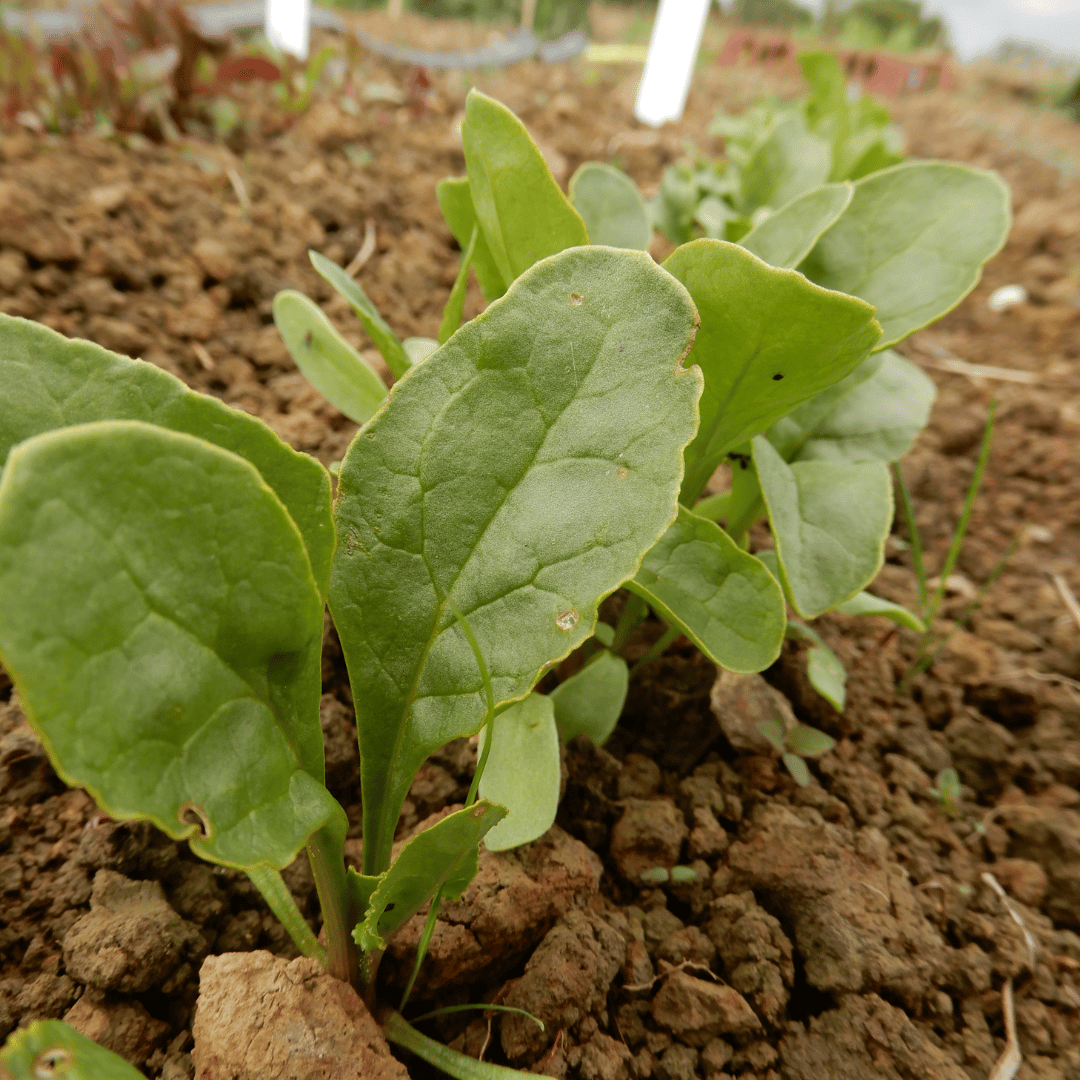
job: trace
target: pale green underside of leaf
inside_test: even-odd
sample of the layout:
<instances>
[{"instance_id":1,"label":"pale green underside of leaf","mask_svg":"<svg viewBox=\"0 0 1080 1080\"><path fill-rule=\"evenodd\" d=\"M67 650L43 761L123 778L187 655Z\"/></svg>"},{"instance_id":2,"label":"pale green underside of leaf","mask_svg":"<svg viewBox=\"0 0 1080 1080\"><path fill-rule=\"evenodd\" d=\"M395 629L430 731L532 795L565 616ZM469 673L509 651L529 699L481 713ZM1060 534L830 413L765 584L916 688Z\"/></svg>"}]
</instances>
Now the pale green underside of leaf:
<instances>
[{"instance_id":1,"label":"pale green underside of leaf","mask_svg":"<svg viewBox=\"0 0 1080 1080\"><path fill-rule=\"evenodd\" d=\"M491 749L479 786L479 795L507 808L507 816L486 835L486 846L493 851L508 850L537 839L549 830L555 819L561 783L560 749L553 702L550 696L533 693L494 716ZM481 729L478 753L483 752L487 734L487 727Z\"/></svg>"},{"instance_id":2,"label":"pale green underside of leaf","mask_svg":"<svg viewBox=\"0 0 1080 1080\"><path fill-rule=\"evenodd\" d=\"M967 166L943 162L907 162L857 180L852 202L799 268L812 280L826 287L861 297L876 307L883 334L878 349L889 347L953 309L975 287L984 264L1003 246L1010 227L1009 191L997 175Z\"/></svg>"},{"instance_id":3,"label":"pale green underside of leaf","mask_svg":"<svg viewBox=\"0 0 1080 1080\"><path fill-rule=\"evenodd\" d=\"M455 882L449 890L449 898L459 897L476 871L476 853L480 840L506 816L506 809L482 799L472 806L456 811L415 835L407 842L391 866L381 877L369 900L364 920L354 929L353 937L363 951L382 949L390 938L431 899L438 888L455 877L464 865L469 869L468 880Z\"/></svg>"},{"instance_id":4,"label":"pale green underside of leaf","mask_svg":"<svg viewBox=\"0 0 1080 1080\"><path fill-rule=\"evenodd\" d=\"M580 670L553 690L550 697L554 707L556 725L563 739L567 741L579 735L588 735L596 745L603 745L616 726L626 698L628 687L628 667L625 661L604 648ZM607 637L606 644L610 645L613 638L605 624L597 624L597 640Z\"/></svg>"},{"instance_id":5,"label":"pale green underside of leaf","mask_svg":"<svg viewBox=\"0 0 1080 1080\"><path fill-rule=\"evenodd\" d=\"M479 226L467 177L443 179L437 186L437 198L445 220L463 252L467 249L474 227ZM503 295L506 290L506 284L493 258L482 229L479 230L472 258L472 264L485 299L491 301Z\"/></svg>"},{"instance_id":6,"label":"pale green underside of leaf","mask_svg":"<svg viewBox=\"0 0 1080 1080\"><path fill-rule=\"evenodd\" d=\"M933 382L917 367L891 349L871 357L845 380L796 409L770 430L769 439L787 460L894 461L908 453L919 433L926 426L936 394Z\"/></svg>"},{"instance_id":7,"label":"pale green underside of leaf","mask_svg":"<svg viewBox=\"0 0 1080 1080\"><path fill-rule=\"evenodd\" d=\"M847 182L824 185L813 189L799 196L761 222L740 240L739 244L770 265L779 268L794 269L805 259L823 233L832 226L852 200L853 186Z\"/></svg>"},{"instance_id":8,"label":"pale green underside of leaf","mask_svg":"<svg viewBox=\"0 0 1080 1080\"><path fill-rule=\"evenodd\" d=\"M845 614L854 615L883 617L918 633L925 633L926 627L922 620L903 606L866 592L860 592L849 600L837 605L837 610Z\"/></svg>"},{"instance_id":9,"label":"pale green underside of leaf","mask_svg":"<svg viewBox=\"0 0 1080 1080\"><path fill-rule=\"evenodd\" d=\"M545 160L519 119L507 107L474 89L468 93L462 133L464 154L473 206L494 262L503 280L511 283L534 263L569 248L590 243L585 224L556 183Z\"/></svg>"},{"instance_id":10,"label":"pale green underside of leaf","mask_svg":"<svg viewBox=\"0 0 1080 1080\"><path fill-rule=\"evenodd\" d=\"M813 628L793 620L788 626L788 636L796 640L803 640L812 644L807 654L807 677L814 689L832 705L837 712L843 712L846 702L846 683L847 673L841 660Z\"/></svg>"},{"instance_id":11,"label":"pale green underside of leaf","mask_svg":"<svg viewBox=\"0 0 1080 1080\"><path fill-rule=\"evenodd\" d=\"M783 593L775 580L753 556L741 550L719 526L680 506L678 518L646 556L629 588L650 603L665 620L677 627L714 662L731 671L745 673L761 671L777 659L783 641L786 611Z\"/></svg>"},{"instance_id":12,"label":"pale green underside of leaf","mask_svg":"<svg viewBox=\"0 0 1080 1080\"><path fill-rule=\"evenodd\" d=\"M12 1032L0 1053L0 1074L7 1080L36 1080L54 1076L59 1080L144 1080L143 1074L118 1055L94 1042L64 1022L57 1020L35 1020L26 1027ZM50 1058L58 1063L55 1071L46 1071ZM60 1050L64 1055L49 1054Z\"/></svg>"},{"instance_id":13,"label":"pale green underside of leaf","mask_svg":"<svg viewBox=\"0 0 1080 1080\"><path fill-rule=\"evenodd\" d=\"M772 268L738 245L713 240L696 240L677 249L663 265L688 288L701 316L701 326L689 361L699 364L705 377L700 427L687 452L687 473L682 495L684 502L694 500L726 453L755 436L799 404L848 375L866 358L881 333L870 306L859 300L815 287L796 271Z\"/></svg>"},{"instance_id":14,"label":"pale green underside of leaf","mask_svg":"<svg viewBox=\"0 0 1080 1080\"><path fill-rule=\"evenodd\" d=\"M117 355L86 341L65 338L41 324L0 314L0 465L14 445L37 434L65 427L103 420L137 420L195 436L244 457L253 464L284 505L303 536L316 581L325 596L334 546L330 477L315 459L292 450L262 421L188 389L180 380L151 364Z\"/></svg>"},{"instance_id":15,"label":"pale green underside of leaf","mask_svg":"<svg viewBox=\"0 0 1080 1080\"><path fill-rule=\"evenodd\" d=\"M87 789L113 818L149 820L209 860L231 866L287 866L311 833L342 812L322 785L323 747L319 715L322 605L299 532L279 501L248 461L200 440L140 422L109 421L56 430L24 442L11 452L0 485L0 657L15 681L28 717L64 780ZM183 817L189 804L209 823L210 838L197 839L197 827Z\"/></svg>"},{"instance_id":16,"label":"pale green underside of leaf","mask_svg":"<svg viewBox=\"0 0 1080 1080\"><path fill-rule=\"evenodd\" d=\"M646 206L636 184L622 171L612 166L598 162L586 162L579 167L571 178L569 186L569 200L585 222L590 241L594 244L647 251L652 235L652 227Z\"/></svg>"},{"instance_id":17,"label":"pale green underside of leaf","mask_svg":"<svg viewBox=\"0 0 1080 1080\"><path fill-rule=\"evenodd\" d=\"M382 317L373 303L355 280L341 267L318 252L309 249L309 258L315 270L342 296L349 302L371 340L380 353L395 378L401 378L411 365L401 341Z\"/></svg>"},{"instance_id":18,"label":"pale green underside of leaf","mask_svg":"<svg viewBox=\"0 0 1080 1080\"><path fill-rule=\"evenodd\" d=\"M421 762L437 747L480 728L486 705L475 657L446 597L468 618L490 671L497 704L524 696L545 669L591 635L599 600L629 578L674 516L682 449L694 431L701 373L678 366L692 340L694 312L686 292L643 253L585 246L540 263L394 388L385 407L354 440L341 467L337 516L340 538L329 600L354 685L363 764L368 873L382 870L405 794Z\"/></svg>"},{"instance_id":19,"label":"pale green underside of leaf","mask_svg":"<svg viewBox=\"0 0 1080 1080\"><path fill-rule=\"evenodd\" d=\"M828 179L832 164L832 151L828 141L810 132L802 116L795 114L779 121L772 130L754 149L742 170L739 210L748 217L761 206L779 208L811 189L824 184Z\"/></svg>"},{"instance_id":20,"label":"pale green underside of leaf","mask_svg":"<svg viewBox=\"0 0 1080 1080\"><path fill-rule=\"evenodd\" d=\"M893 508L891 483L887 465L879 460L855 463L810 461L787 464L765 437L753 439L754 461L776 546L776 553L786 594L797 613L812 619L858 593L875 577L884 562L884 546L892 520Z\"/></svg>"},{"instance_id":21,"label":"pale green underside of leaf","mask_svg":"<svg viewBox=\"0 0 1080 1080\"><path fill-rule=\"evenodd\" d=\"M306 379L337 409L357 424L363 424L376 412L387 394L386 386L378 375L340 334L317 304L299 292L283 291L276 295L273 304L274 321L291 356Z\"/></svg>"}]
</instances>

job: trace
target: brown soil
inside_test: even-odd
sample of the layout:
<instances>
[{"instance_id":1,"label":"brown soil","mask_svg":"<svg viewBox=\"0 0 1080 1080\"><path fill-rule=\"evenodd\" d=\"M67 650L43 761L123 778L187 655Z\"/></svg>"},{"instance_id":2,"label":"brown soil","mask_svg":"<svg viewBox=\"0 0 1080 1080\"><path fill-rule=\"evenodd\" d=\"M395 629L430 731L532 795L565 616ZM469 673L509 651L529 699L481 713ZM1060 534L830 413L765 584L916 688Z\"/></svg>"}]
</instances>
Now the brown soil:
<instances>
[{"instance_id":1,"label":"brown soil","mask_svg":"<svg viewBox=\"0 0 1080 1080\"><path fill-rule=\"evenodd\" d=\"M635 684L624 721L606 749L572 743L559 824L543 841L506 856L489 856L463 900L445 906L414 1002L499 1001L528 1008L548 1022L546 1035L517 1018L433 1023L431 1032L470 1053L580 1080L847 1080L986 1079L1004 1047L1002 983L1015 980L1022 1080L1080 1080L1080 632L1048 575L1060 574L1080 593L1080 183L1025 150L1014 114L972 91L951 98L933 94L896 105L914 152L997 168L1012 186L1017 221L1007 248L957 311L904 346L909 357L933 365L948 357L1035 373L1037 383L982 382L933 370L940 392L930 426L906 464L933 567L940 565L974 464L990 394L1000 397L994 455L944 616L953 618L1023 524L1036 525L946 656L903 697L893 694L914 642L884 621L827 616L822 631L849 668L849 705L839 716L807 686L802 648L789 645L766 679L789 698L797 715L840 740L800 790L771 756L729 744L709 707L715 670L683 642ZM279 341L269 311L276 290L293 286L317 298L352 342L370 348L356 322L308 266L307 247L348 263L373 221L378 244L358 279L400 335L434 334L459 258L433 197L436 179L464 171L456 126L467 78L439 73L429 94L396 104L408 73L365 58L350 76L356 115L325 99L287 131L253 89L253 130L226 147L0 137L0 308L162 365L195 387L265 418L288 442L328 463L340 457L356 428L305 384ZM148 827L105 821L86 796L57 781L0 671L0 1036L35 1017L66 1017L156 1078L188 1079L199 966L207 955L265 949L289 960L297 953L244 876L208 866ZM585 159L619 160L647 190L690 139L711 153L706 127L717 105L736 108L771 85L761 72L701 71L685 120L656 134L630 118L636 71L622 67L526 64L476 80L519 112L563 180ZM330 785L358 827L358 768L348 681L332 631L327 630L323 711ZM459 742L426 764L407 802L401 832L464 797L476 756ZM927 792L937 771L953 765L963 780L967 814L987 822L981 838L966 819L949 820ZM875 591L912 604L916 590L908 554L896 544ZM635 878L642 860L695 866L693 884L644 889ZM406 979L419 926L408 927L383 964L387 1001ZM310 873L298 862L286 877L314 926L318 915ZM996 286L1026 285L1031 302L997 314L985 302ZM984 873L998 880L1037 946L1033 972L1024 933ZM429 41L469 34L424 26ZM1042 118L1066 146L1067 121Z\"/></svg>"}]
</instances>

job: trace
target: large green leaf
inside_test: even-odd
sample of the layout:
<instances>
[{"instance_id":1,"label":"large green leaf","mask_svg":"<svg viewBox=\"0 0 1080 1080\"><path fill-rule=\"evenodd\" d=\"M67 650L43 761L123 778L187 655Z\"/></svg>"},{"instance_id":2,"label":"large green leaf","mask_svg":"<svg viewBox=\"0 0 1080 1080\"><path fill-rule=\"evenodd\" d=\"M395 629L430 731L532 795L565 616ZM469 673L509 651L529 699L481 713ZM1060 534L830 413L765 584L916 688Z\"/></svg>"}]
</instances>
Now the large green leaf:
<instances>
[{"instance_id":1,"label":"large green leaf","mask_svg":"<svg viewBox=\"0 0 1080 1080\"><path fill-rule=\"evenodd\" d=\"M871 307L860 300L816 287L796 271L772 268L738 245L704 238L679 247L663 265L688 288L701 316L701 325L691 356L705 374L700 427L687 452L687 469L681 496L683 503L692 504L726 453L756 435L799 404L851 373L866 357L881 334Z\"/></svg>"},{"instance_id":2,"label":"large green leaf","mask_svg":"<svg viewBox=\"0 0 1080 1080\"><path fill-rule=\"evenodd\" d=\"M640 250L648 250L653 231L645 203L635 183L622 171L612 166L598 162L586 162L579 167L570 180L569 189L570 201L585 223L590 241L595 244Z\"/></svg>"},{"instance_id":3,"label":"large green leaf","mask_svg":"<svg viewBox=\"0 0 1080 1080\"><path fill-rule=\"evenodd\" d=\"M356 693L364 795L365 873L385 869L401 804L419 765L435 748L480 727L486 708L477 662L448 600L468 619L490 671L497 703L523 697L550 663L566 655L592 634L598 601L628 578L674 517L682 451L694 429L701 373L679 367L693 340L694 311L686 291L643 253L584 246L540 263L394 388L386 405L353 442L341 467L337 519L341 540L335 557L330 603Z\"/></svg>"},{"instance_id":4,"label":"large green leaf","mask_svg":"<svg viewBox=\"0 0 1080 1080\"><path fill-rule=\"evenodd\" d=\"M494 716L489 755L479 786L480 795L507 808L507 816L491 830L486 839L487 848L494 851L508 850L539 838L551 827L555 819L561 783L560 748L552 698L546 695L533 693ZM483 753L487 735L487 727L481 730L478 752Z\"/></svg>"},{"instance_id":5,"label":"large green leaf","mask_svg":"<svg viewBox=\"0 0 1080 1080\"><path fill-rule=\"evenodd\" d=\"M107 421L51 431L22 443L11 452L0 485L0 659L14 678L26 713L63 779L86 788L113 818L148 820L210 861L239 867L288 865L312 832L343 814L323 785L323 744L319 717L322 604L299 532L280 502L248 461L201 440L140 422Z\"/></svg>"},{"instance_id":6,"label":"large green leaf","mask_svg":"<svg viewBox=\"0 0 1080 1080\"><path fill-rule=\"evenodd\" d=\"M550 697L554 707L556 726L563 739L569 740L579 735L588 735L596 745L602 745L614 730L626 699L629 677L627 662L605 648L599 651L584 667L553 690ZM598 624L597 638L601 637L603 624ZM606 634L609 645L613 638Z\"/></svg>"},{"instance_id":7,"label":"large green leaf","mask_svg":"<svg viewBox=\"0 0 1080 1080\"><path fill-rule=\"evenodd\" d=\"M305 377L331 404L356 423L363 424L375 413L387 395L386 386L378 375L341 335L318 306L307 297L298 292L288 290L277 293L273 305L274 322L290 354Z\"/></svg>"},{"instance_id":8,"label":"large green leaf","mask_svg":"<svg viewBox=\"0 0 1080 1080\"><path fill-rule=\"evenodd\" d=\"M889 350L879 355L882 361L871 376L846 395L807 432L795 460L865 461L870 460L895 461L908 453L916 438L928 421L936 392L934 383L923 371L893 351Z\"/></svg>"},{"instance_id":9,"label":"large green leaf","mask_svg":"<svg viewBox=\"0 0 1080 1080\"><path fill-rule=\"evenodd\" d=\"M118 1055L94 1042L67 1024L57 1020L35 1020L26 1027L12 1032L0 1053L0 1075L9 1080L144 1080L143 1074Z\"/></svg>"},{"instance_id":10,"label":"large green leaf","mask_svg":"<svg viewBox=\"0 0 1080 1080\"><path fill-rule=\"evenodd\" d=\"M819 186L798 197L757 225L739 241L740 245L773 267L793 269L805 259L823 233L832 226L851 201L854 186L845 182Z\"/></svg>"},{"instance_id":11,"label":"large green leaf","mask_svg":"<svg viewBox=\"0 0 1080 1080\"><path fill-rule=\"evenodd\" d=\"M310 249L309 257L314 269L342 296L349 302L371 340L382 356L394 377L401 378L410 367L412 363L401 341L382 317L373 303L355 280L341 267L318 252Z\"/></svg>"},{"instance_id":12,"label":"large green leaf","mask_svg":"<svg viewBox=\"0 0 1080 1080\"><path fill-rule=\"evenodd\" d=\"M951 310L971 291L981 275L982 266L1003 246L1010 226L1009 190L995 174L963 165L943 162L907 162L857 180L852 202L829 231L825 232L800 268L815 283L857 296L874 305L883 330L879 350L892 345Z\"/></svg>"},{"instance_id":13,"label":"large green leaf","mask_svg":"<svg viewBox=\"0 0 1080 1080\"><path fill-rule=\"evenodd\" d=\"M754 148L742 169L739 208L747 217L760 207L779 208L813 188L820 186L828 180L832 163L832 151L828 141L810 131L801 115L793 114L780 120Z\"/></svg>"},{"instance_id":14,"label":"large green leaf","mask_svg":"<svg viewBox=\"0 0 1080 1080\"><path fill-rule=\"evenodd\" d=\"M463 134L463 147L473 205L495 264L505 282L510 283L537 261L571 247L589 244L589 237L583 220L560 189L542 155L519 119L503 105L473 88L467 96Z\"/></svg>"},{"instance_id":15,"label":"large green leaf","mask_svg":"<svg viewBox=\"0 0 1080 1080\"><path fill-rule=\"evenodd\" d=\"M741 550L720 527L680 506L677 519L647 555L629 588L649 602L669 623L679 627L702 652L728 670L744 673L762 671L778 657L783 640L786 612L783 594L776 581L753 556Z\"/></svg>"},{"instance_id":16,"label":"large green leaf","mask_svg":"<svg viewBox=\"0 0 1080 1080\"><path fill-rule=\"evenodd\" d=\"M383 949L389 938L426 904L443 884L460 877L461 867L467 867L475 874L475 852L480 841L506 814L505 808L482 799L472 806L456 811L411 838L386 872L382 874L368 902L365 918L353 931L354 940L363 951ZM452 887L450 899L459 896L464 887Z\"/></svg>"},{"instance_id":17,"label":"large green leaf","mask_svg":"<svg viewBox=\"0 0 1080 1080\"><path fill-rule=\"evenodd\" d=\"M138 420L199 437L249 460L280 499L301 532L319 589L325 596L335 542L329 474L317 461L286 446L265 423L207 396L192 392L178 379L151 364L117 355L86 341L68 339L39 324L0 313L0 466L14 445L29 437L59 428L102 420Z\"/></svg>"},{"instance_id":18,"label":"large green leaf","mask_svg":"<svg viewBox=\"0 0 1080 1080\"><path fill-rule=\"evenodd\" d=\"M489 302L503 295L507 286L493 258L482 230L480 229L473 203L468 178L448 178L437 184L437 198L445 220L463 252L469 248L474 229L478 232L471 260L483 295Z\"/></svg>"},{"instance_id":19,"label":"large green leaf","mask_svg":"<svg viewBox=\"0 0 1080 1080\"><path fill-rule=\"evenodd\" d=\"M857 462L801 461L788 465L765 436L753 439L754 461L774 538L782 583L793 607L803 616L812 619L856 594L875 577L884 562L884 547L893 515L891 484L887 464L880 461Z\"/></svg>"}]
</instances>

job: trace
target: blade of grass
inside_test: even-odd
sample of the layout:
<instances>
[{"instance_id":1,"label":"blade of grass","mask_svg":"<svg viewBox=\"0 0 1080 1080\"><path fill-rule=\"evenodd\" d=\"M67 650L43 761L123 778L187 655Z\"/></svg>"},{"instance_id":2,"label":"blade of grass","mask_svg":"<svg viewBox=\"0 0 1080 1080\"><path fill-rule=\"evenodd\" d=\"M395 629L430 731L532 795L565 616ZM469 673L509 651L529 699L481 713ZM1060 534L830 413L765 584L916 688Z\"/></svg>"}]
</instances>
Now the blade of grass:
<instances>
[{"instance_id":1,"label":"blade of grass","mask_svg":"<svg viewBox=\"0 0 1080 1080\"><path fill-rule=\"evenodd\" d=\"M899 462L894 462L894 469L901 498L901 502L908 531L915 572L917 577L921 612L925 618L928 608L929 597L926 572L920 531L918 526L911 494Z\"/></svg>"}]
</instances>

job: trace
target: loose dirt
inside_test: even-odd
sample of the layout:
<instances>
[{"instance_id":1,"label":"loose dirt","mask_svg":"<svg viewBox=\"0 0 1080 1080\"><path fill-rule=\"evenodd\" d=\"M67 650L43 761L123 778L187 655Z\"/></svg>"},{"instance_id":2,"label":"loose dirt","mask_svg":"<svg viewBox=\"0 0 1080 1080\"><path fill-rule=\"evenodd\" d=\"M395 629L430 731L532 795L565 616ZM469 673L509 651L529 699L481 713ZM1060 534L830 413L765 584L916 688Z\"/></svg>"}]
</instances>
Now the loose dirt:
<instances>
[{"instance_id":1,"label":"loose dirt","mask_svg":"<svg viewBox=\"0 0 1080 1080\"><path fill-rule=\"evenodd\" d=\"M527 1008L548 1024L544 1034L521 1018L459 1014L424 1027L466 1053L579 1080L917 1080L987 1080L1005 1044L1002 985L1014 981L1023 1080L1080 1080L1080 632L1051 575L1080 590L1080 185L1062 156L1079 129L966 83L955 96L929 94L894 105L914 153L997 168L1012 187L1016 223L1007 247L959 309L902 348L930 370L940 390L930 426L905 464L933 569L940 565L972 474L990 396L999 397L994 453L940 625L945 630L1024 524L1027 536L965 630L907 696L893 694L915 643L886 621L827 615L820 628L849 670L848 707L838 715L805 681L805 646L790 645L765 678L801 718L839 739L803 790L732 721L730 693L711 694L717 672L683 641L636 680L623 722L605 749L572 742L557 827L521 852L484 856L479 876L460 902L444 905L413 1005L495 1001ZM3 134L0 147L0 308L163 366L196 388L264 418L288 442L328 463L340 458L355 429L298 374L271 323L272 296L288 286L315 296L350 342L371 350L358 325L308 265L308 247L348 264L373 227L376 247L357 278L400 336L435 333L459 255L435 203L435 181L464 171L458 132L467 76L435 73L426 91L404 69L363 57L343 89L288 126L259 86L247 91L251 129L218 146ZM193 1078L192 1036L201 965L212 988L232 963L249 983L316 984L244 875L210 867L147 826L111 822L57 780L0 671L0 1036L35 1017L63 1017L162 1080ZM618 160L648 192L689 141L714 154L706 126L718 106L736 110L762 91L798 92L766 73L702 67L684 121L654 133L631 120L636 68L532 63L468 76L519 112L563 183L583 159ZM322 712L330 785L359 833L358 768L350 692L337 641L328 627ZM425 764L405 806L400 837L464 798L476 758L471 746L459 741ZM895 543L874 591L911 605L917 600L909 552ZM384 998L396 1003L421 926L414 920L383 961ZM956 767L964 786L963 815L951 820L928 792L938 771ZM981 380L939 370L955 360L1028 372L1029 383ZM640 869L681 862L698 871L692 883L643 888ZM316 930L317 906L310 871L299 861L285 877ZM423 23L427 44L473 44L489 32ZM1020 283L1029 302L998 313L986 301L997 286ZM279 959L245 963L216 957L259 950ZM642 653L661 629L648 623L631 646ZM597 13L601 37L627 28ZM1033 156L1032 131L1055 151ZM405 1054L411 1076L430 1075ZM466 314L482 305L473 287Z\"/></svg>"}]
</instances>

